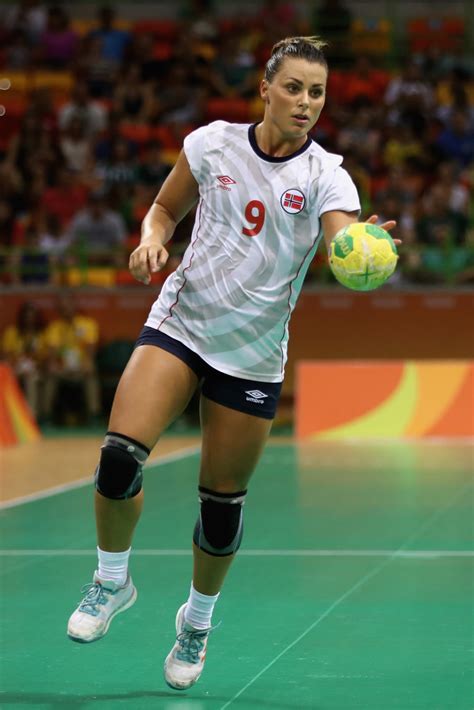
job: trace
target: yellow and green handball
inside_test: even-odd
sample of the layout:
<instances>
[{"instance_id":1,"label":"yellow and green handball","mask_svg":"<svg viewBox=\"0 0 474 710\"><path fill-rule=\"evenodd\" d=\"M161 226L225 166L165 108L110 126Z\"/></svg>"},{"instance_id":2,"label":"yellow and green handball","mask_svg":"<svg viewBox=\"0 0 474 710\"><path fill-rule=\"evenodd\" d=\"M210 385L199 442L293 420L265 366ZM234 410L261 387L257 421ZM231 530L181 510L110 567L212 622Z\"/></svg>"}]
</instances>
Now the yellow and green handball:
<instances>
[{"instance_id":1,"label":"yellow and green handball","mask_svg":"<svg viewBox=\"0 0 474 710\"><path fill-rule=\"evenodd\" d=\"M352 223L340 230L333 239L330 246L329 262L334 276L341 284L350 289L360 291L369 291L377 288L388 280L395 270L398 258L397 249L389 233L380 227L369 223Z\"/></svg>"}]
</instances>

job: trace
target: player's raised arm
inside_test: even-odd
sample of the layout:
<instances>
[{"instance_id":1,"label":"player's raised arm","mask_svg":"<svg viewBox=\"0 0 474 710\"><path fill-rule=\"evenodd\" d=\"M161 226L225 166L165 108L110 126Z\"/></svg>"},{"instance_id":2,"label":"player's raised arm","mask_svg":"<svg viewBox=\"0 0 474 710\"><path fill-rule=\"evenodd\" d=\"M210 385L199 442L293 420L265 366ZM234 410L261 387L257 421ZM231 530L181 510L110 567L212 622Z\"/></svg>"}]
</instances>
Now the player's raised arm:
<instances>
[{"instance_id":1,"label":"player's raised arm","mask_svg":"<svg viewBox=\"0 0 474 710\"><path fill-rule=\"evenodd\" d=\"M348 225L358 221L358 212L330 211L322 214L321 221L325 243L329 253L329 247L332 240L338 231L342 229Z\"/></svg>"},{"instance_id":2,"label":"player's raised arm","mask_svg":"<svg viewBox=\"0 0 474 710\"><path fill-rule=\"evenodd\" d=\"M185 155L182 150L177 161L171 172L165 181L144 219L142 224L140 245L130 255L129 268L133 276L138 280L146 284L150 283L152 273L159 271L164 267L168 259L168 252L164 246L172 236L176 226L198 200L199 192L198 185L191 172Z\"/></svg>"},{"instance_id":3,"label":"player's raised arm","mask_svg":"<svg viewBox=\"0 0 474 710\"><path fill-rule=\"evenodd\" d=\"M326 247L329 252L329 246L332 240L338 231L351 224L358 221L358 212L328 211L321 216L321 220ZM388 232L396 226L396 220L391 220L379 226ZM373 215L366 220L367 223L376 224L378 217L377 215ZM394 239L394 244L399 245L402 243L400 239Z\"/></svg>"}]
</instances>

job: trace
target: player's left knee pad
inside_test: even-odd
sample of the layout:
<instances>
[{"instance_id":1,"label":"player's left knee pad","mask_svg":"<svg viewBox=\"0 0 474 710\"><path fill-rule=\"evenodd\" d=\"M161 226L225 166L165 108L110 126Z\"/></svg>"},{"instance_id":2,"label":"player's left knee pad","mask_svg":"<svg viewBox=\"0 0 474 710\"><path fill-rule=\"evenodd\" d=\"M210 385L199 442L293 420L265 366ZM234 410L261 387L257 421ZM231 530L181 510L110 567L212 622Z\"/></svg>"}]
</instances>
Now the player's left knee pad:
<instances>
[{"instance_id":1,"label":"player's left knee pad","mask_svg":"<svg viewBox=\"0 0 474 710\"><path fill-rule=\"evenodd\" d=\"M239 549L243 533L243 507L247 491L242 491L235 493L224 493L216 492L200 486L199 490L200 508L200 515L195 527L193 540L198 547L209 554L216 556L225 556L233 554Z\"/></svg>"},{"instance_id":2,"label":"player's left knee pad","mask_svg":"<svg viewBox=\"0 0 474 710\"><path fill-rule=\"evenodd\" d=\"M136 441L124 435L113 432L107 432L101 451L101 457L95 473L95 482L96 488L100 494L107 498L115 500L123 500L133 497L139 493L142 487L142 469L150 452L148 448Z\"/></svg>"}]
</instances>

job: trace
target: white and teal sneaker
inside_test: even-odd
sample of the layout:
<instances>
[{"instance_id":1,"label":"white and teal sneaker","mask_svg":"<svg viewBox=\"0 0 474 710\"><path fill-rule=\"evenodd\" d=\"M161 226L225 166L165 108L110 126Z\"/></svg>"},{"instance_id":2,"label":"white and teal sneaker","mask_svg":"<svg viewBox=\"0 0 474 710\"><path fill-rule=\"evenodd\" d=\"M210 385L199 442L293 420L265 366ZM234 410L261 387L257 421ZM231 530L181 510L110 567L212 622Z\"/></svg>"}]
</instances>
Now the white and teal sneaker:
<instances>
[{"instance_id":1,"label":"white and teal sneaker","mask_svg":"<svg viewBox=\"0 0 474 710\"><path fill-rule=\"evenodd\" d=\"M187 689L197 682L202 673L206 656L206 650L209 633L216 627L212 627L203 630L195 629L186 624L184 618L185 604L183 604L177 612L176 621L176 642L167 657L164 664L164 674L166 682L170 687L179 690Z\"/></svg>"},{"instance_id":2,"label":"white and teal sneaker","mask_svg":"<svg viewBox=\"0 0 474 710\"><path fill-rule=\"evenodd\" d=\"M103 580L95 573L91 584L85 585L80 591L86 595L68 621L67 635L74 641L84 643L92 642L101 638L106 634L113 618L133 605L137 598L137 592L130 577L124 586L119 586L114 581Z\"/></svg>"}]
</instances>

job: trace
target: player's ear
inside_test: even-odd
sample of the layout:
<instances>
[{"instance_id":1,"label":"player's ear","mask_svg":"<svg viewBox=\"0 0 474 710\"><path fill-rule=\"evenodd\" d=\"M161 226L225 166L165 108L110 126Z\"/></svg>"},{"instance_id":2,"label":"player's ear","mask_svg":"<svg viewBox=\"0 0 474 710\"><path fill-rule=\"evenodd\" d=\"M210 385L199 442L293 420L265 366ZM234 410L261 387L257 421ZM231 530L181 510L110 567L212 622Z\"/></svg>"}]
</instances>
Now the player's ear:
<instances>
[{"instance_id":1,"label":"player's ear","mask_svg":"<svg viewBox=\"0 0 474 710\"><path fill-rule=\"evenodd\" d=\"M266 102L264 103L268 103L268 83L266 79L262 79L261 83L260 84L260 94L261 98Z\"/></svg>"}]
</instances>

